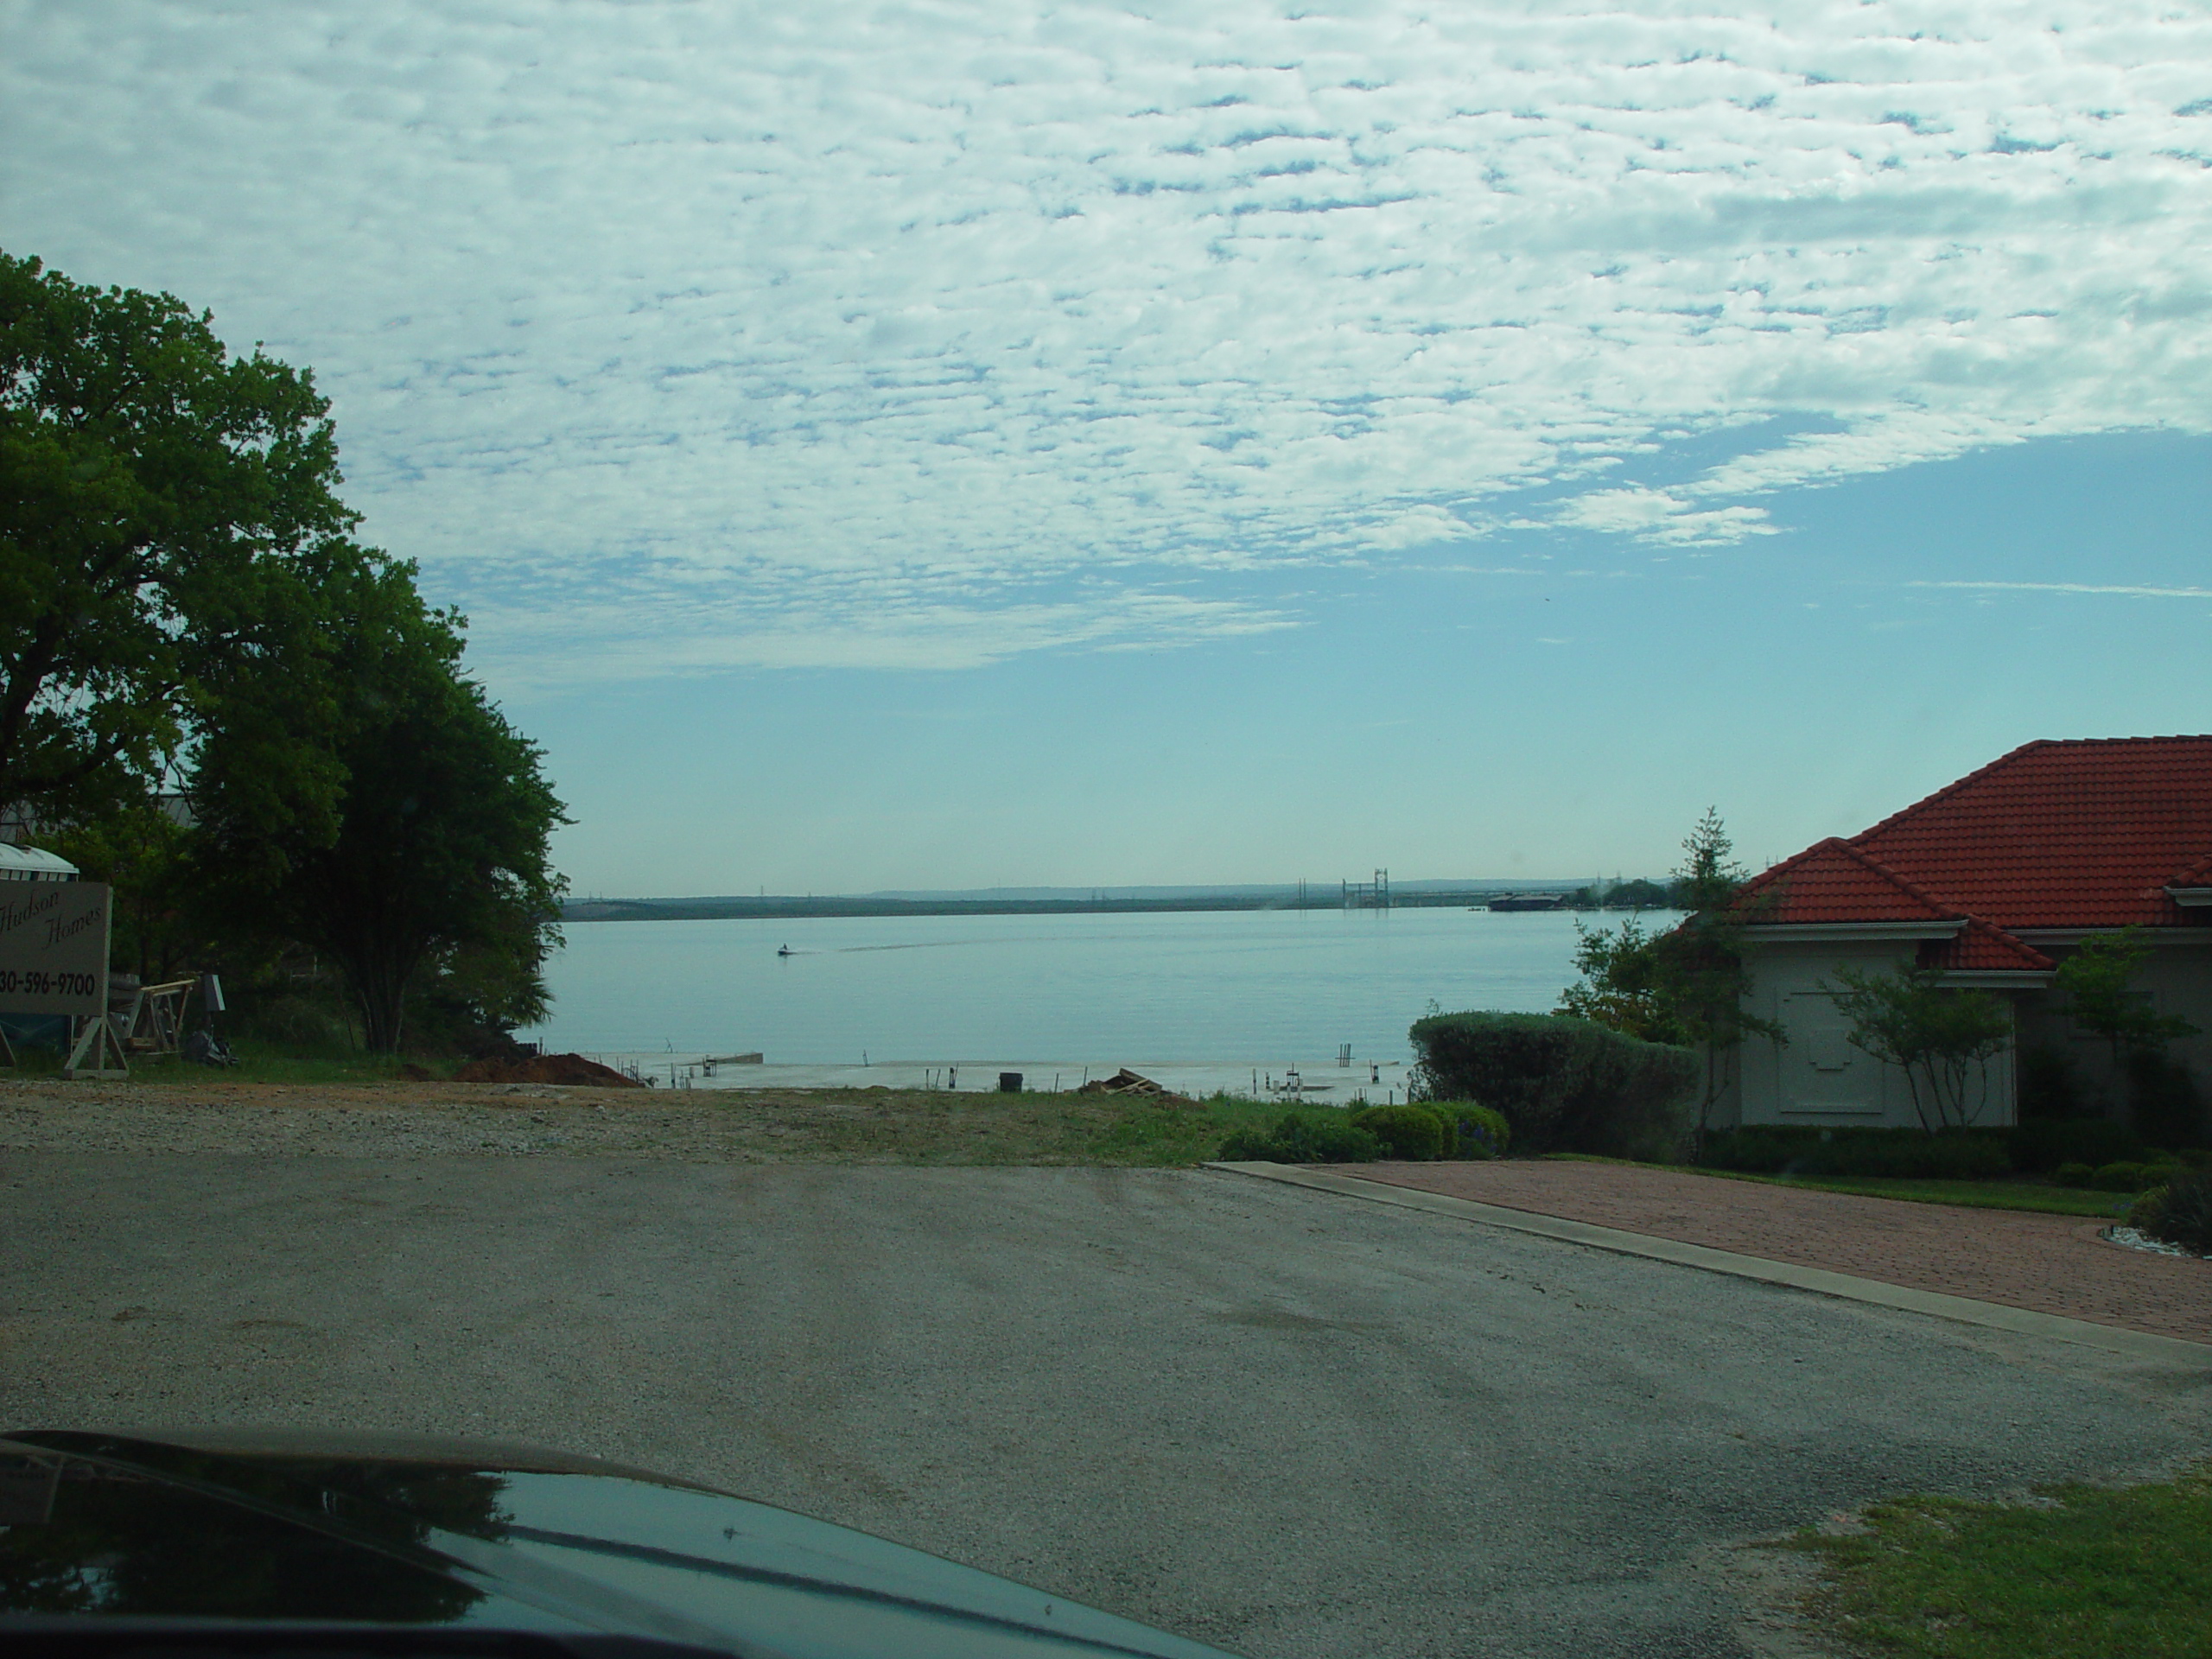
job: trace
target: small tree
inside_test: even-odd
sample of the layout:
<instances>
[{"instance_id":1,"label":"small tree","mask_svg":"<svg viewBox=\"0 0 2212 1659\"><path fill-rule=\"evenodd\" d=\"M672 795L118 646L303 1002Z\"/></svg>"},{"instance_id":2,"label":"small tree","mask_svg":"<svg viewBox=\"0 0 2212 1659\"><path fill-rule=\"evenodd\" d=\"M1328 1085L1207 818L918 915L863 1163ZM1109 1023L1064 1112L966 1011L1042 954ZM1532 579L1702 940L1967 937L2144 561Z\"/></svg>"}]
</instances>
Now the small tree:
<instances>
[{"instance_id":1,"label":"small tree","mask_svg":"<svg viewBox=\"0 0 2212 1659\"><path fill-rule=\"evenodd\" d=\"M1743 1004L1751 985L1744 932L1758 912L1738 902L1746 872L1732 860L1732 844L1716 810L1710 808L1682 844L1687 860L1674 874L1672 900L1689 913L1668 932L1648 937L1633 918L1614 930L1579 931L1576 964L1584 978L1561 994L1557 1010L1643 1039L1690 1046L1703 1052L1705 1072L1692 1155L1699 1156L1733 1053L1750 1035L1786 1043L1783 1027L1748 1012Z\"/></svg>"},{"instance_id":2,"label":"small tree","mask_svg":"<svg viewBox=\"0 0 2212 1659\"><path fill-rule=\"evenodd\" d=\"M1840 967L1836 975L1846 988L1831 992L1837 1007L1853 1021L1847 1040L1873 1058L1903 1070L1923 1129L1967 1126L1978 1118L1986 1097L1986 1062L2009 1042L2013 1026L2008 1008L1987 993L1947 987L1941 969L1909 967L1885 975ZM1979 1075L1981 1094L1968 1106L1971 1081Z\"/></svg>"},{"instance_id":3,"label":"small tree","mask_svg":"<svg viewBox=\"0 0 2212 1659\"><path fill-rule=\"evenodd\" d=\"M1697 1118L1694 1155L1701 1156L1712 1113L1727 1074L1727 1064L1746 1039L1758 1034L1782 1045L1789 1039L1783 1026L1751 1014L1743 1006L1751 987L1745 931L1760 909L1738 902L1747 872L1732 859L1732 846L1716 810L1709 809L1682 844L1688 859L1675 875L1675 902L1689 912L1675 928L1652 942L1658 962L1657 996L1677 1024L1681 1039L1704 1052L1706 1077Z\"/></svg>"},{"instance_id":4,"label":"small tree","mask_svg":"<svg viewBox=\"0 0 2212 1659\"><path fill-rule=\"evenodd\" d=\"M1556 1011L1560 1014L1586 1020L1642 1040L1680 1044L1688 1040L1666 995L1668 987L1657 937L1648 935L1633 918L1615 929L1585 930L1578 920L1575 964L1583 977L1561 993Z\"/></svg>"},{"instance_id":5,"label":"small tree","mask_svg":"<svg viewBox=\"0 0 2212 1659\"><path fill-rule=\"evenodd\" d=\"M2168 1041L2196 1034L2199 1029L2183 1018L2158 1014L2146 997L2132 989L2137 971L2152 947L2141 927L2133 925L2114 933L2091 936L2057 968L2054 982L2070 999L2069 1016L2076 1026L2107 1040L2117 1073L2130 1052L2162 1053Z\"/></svg>"}]
</instances>

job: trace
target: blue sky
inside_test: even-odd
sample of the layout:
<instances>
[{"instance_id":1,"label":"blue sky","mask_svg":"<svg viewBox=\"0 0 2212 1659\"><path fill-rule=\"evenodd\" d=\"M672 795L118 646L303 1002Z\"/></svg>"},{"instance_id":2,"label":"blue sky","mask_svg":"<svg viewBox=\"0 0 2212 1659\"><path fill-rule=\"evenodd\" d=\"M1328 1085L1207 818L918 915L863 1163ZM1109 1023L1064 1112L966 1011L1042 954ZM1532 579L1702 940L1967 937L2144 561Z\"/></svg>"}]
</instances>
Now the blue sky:
<instances>
[{"instance_id":1,"label":"blue sky","mask_svg":"<svg viewBox=\"0 0 2212 1659\"><path fill-rule=\"evenodd\" d=\"M1708 803L1755 864L1863 824L2031 737L2211 730L2212 507L2212 8L1814 3L1770 14L1673 7L1272 5L207 4L0 0L0 241L86 280L172 290L320 378L371 538L421 562L426 589L472 615L472 665L537 740L576 818L558 851L579 891L678 893L1026 884L1657 871Z\"/></svg>"}]
</instances>

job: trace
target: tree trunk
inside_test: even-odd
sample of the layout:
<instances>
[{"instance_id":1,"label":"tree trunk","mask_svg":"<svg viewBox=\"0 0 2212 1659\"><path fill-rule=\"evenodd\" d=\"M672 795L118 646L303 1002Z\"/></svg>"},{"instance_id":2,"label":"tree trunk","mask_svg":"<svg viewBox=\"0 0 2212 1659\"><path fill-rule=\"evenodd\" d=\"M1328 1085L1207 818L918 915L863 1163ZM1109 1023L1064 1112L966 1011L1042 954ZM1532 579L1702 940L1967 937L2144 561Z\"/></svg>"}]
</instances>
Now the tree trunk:
<instances>
[{"instance_id":1,"label":"tree trunk","mask_svg":"<svg viewBox=\"0 0 2212 1659\"><path fill-rule=\"evenodd\" d=\"M364 1050L372 1054L396 1055L399 1051L403 1026L404 994L410 972L386 963L349 969L356 1001L361 1014Z\"/></svg>"}]
</instances>

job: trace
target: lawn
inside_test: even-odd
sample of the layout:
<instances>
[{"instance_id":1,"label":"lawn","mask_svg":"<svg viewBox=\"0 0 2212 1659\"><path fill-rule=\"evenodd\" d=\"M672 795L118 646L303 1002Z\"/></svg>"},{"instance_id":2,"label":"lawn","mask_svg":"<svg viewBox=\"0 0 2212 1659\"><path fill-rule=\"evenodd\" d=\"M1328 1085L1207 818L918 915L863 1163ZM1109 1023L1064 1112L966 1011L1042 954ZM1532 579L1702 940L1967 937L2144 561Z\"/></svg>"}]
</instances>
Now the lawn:
<instances>
[{"instance_id":1,"label":"lawn","mask_svg":"<svg viewBox=\"0 0 2212 1659\"><path fill-rule=\"evenodd\" d=\"M2212 1466L2171 1480L2120 1489L2078 1484L2046 1488L2028 1502L2007 1503L1919 1497L1879 1503L1862 1514L1866 1530L1842 1537L1808 1530L1794 1545L1821 1556L1827 1579L1807 1608L1815 1623L1862 1651L1934 1659L2202 1659L2212 1645Z\"/></svg>"},{"instance_id":2,"label":"lawn","mask_svg":"<svg viewBox=\"0 0 2212 1659\"><path fill-rule=\"evenodd\" d=\"M2133 1196L2058 1186L2025 1176L1975 1181L1851 1177L1801 1177L1758 1174L1682 1166L1685 1173L1724 1179L1931 1204L2024 1211L2108 1219L2125 1215Z\"/></svg>"},{"instance_id":3,"label":"lawn","mask_svg":"<svg viewBox=\"0 0 2212 1659\"><path fill-rule=\"evenodd\" d=\"M1226 1096L1168 1104L1136 1096L864 1089L669 1090L531 1089L518 1100L499 1090L404 1077L397 1063L365 1057L284 1058L241 1044L241 1065L219 1071L173 1060L134 1064L130 1084L174 1091L181 1101L200 1090L210 1105L231 1102L234 1085L276 1084L300 1090L292 1103L306 1109L330 1103L436 1111L467 1104L537 1112L604 1108L616 1112L607 1126L620 1126L626 1109L639 1109L645 1125L664 1124L671 1112L680 1113L725 1152L782 1162L1193 1167L1216 1156L1224 1140L1235 1130L1274 1125L1286 1109L1283 1104ZM26 1057L13 1080L35 1084L53 1079L56 1067ZM374 1095L320 1094L367 1087ZM260 1107L286 1103L264 1096ZM661 1130L641 1126L648 1139Z\"/></svg>"},{"instance_id":4,"label":"lawn","mask_svg":"<svg viewBox=\"0 0 2212 1659\"><path fill-rule=\"evenodd\" d=\"M283 1052L278 1046L240 1038L231 1045L241 1064L232 1068L211 1068L172 1057L131 1056L130 1064L130 1083L159 1085L201 1086L218 1082L262 1084L340 1085L391 1083L404 1080L406 1060L353 1052L304 1055ZM63 1056L53 1050L26 1046L17 1048L18 1065L13 1071L0 1074L26 1079L59 1077ZM442 1062L423 1067L438 1077L448 1077L457 1062Z\"/></svg>"}]
</instances>

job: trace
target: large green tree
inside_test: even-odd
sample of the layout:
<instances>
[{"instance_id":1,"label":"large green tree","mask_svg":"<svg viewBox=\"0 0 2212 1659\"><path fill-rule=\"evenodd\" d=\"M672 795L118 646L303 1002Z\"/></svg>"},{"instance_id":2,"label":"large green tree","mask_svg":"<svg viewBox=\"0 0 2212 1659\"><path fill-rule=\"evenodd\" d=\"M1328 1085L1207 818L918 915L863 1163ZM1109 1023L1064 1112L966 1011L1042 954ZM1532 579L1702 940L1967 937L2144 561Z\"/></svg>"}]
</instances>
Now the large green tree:
<instances>
[{"instance_id":1,"label":"large green tree","mask_svg":"<svg viewBox=\"0 0 2212 1659\"><path fill-rule=\"evenodd\" d=\"M196 738L226 684L266 676L270 664L310 657L327 615L318 585L331 570L376 561L346 539L355 520L337 497L336 446L327 406L308 374L256 352L233 358L201 315L169 296L80 285L30 259L0 253L0 802L50 819L80 820L156 784ZM292 741L321 711L315 677L294 673L289 720L263 765L283 778L294 810L326 810L338 777Z\"/></svg>"},{"instance_id":2,"label":"large green tree","mask_svg":"<svg viewBox=\"0 0 2212 1659\"><path fill-rule=\"evenodd\" d=\"M136 908L125 931L147 965L170 965L211 935L255 946L302 944L340 964L374 1050L397 1047L409 994L433 979L444 996L494 1020L528 1020L544 1007L542 963L561 887L547 845L562 810L542 776L539 753L461 671L461 619L425 607L411 566L352 540L357 518L339 500L335 433L311 376L256 352L232 356L205 315L168 296L82 286L29 258L0 254L0 803L29 813L80 849ZM189 834L148 805L153 790L182 778L199 822Z\"/></svg>"},{"instance_id":3,"label":"large green tree","mask_svg":"<svg viewBox=\"0 0 2212 1659\"><path fill-rule=\"evenodd\" d=\"M315 817L271 810L255 734L226 720L203 749L192 791L204 833L203 886L238 925L305 945L339 964L357 1008L370 1051L397 1052L410 995L433 976L494 1023L524 1023L543 1014L546 1000L539 967L552 944L563 883L550 862L550 834L565 817L542 768L542 752L512 728L480 686L460 674L460 619L423 607L404 565L358 574L327 664L339 696L328 754L344 779L329 832Z\"/></svg>"}]
</instances>

